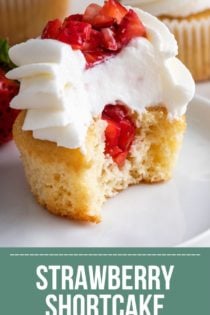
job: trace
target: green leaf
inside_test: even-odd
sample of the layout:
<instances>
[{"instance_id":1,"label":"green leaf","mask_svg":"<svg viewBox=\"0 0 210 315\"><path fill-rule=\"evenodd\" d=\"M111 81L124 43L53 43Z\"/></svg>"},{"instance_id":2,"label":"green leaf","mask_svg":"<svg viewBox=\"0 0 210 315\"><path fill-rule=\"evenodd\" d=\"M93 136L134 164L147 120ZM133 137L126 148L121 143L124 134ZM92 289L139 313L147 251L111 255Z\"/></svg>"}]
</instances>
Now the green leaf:
<instances>
[{"instance_id":1,"label":"green leaf","mask_svg":"<svg viewBox=\"0 0 210 315\"><path fill-rule=\"evenodd\" d=\"M7 41L8 40L3 39L0 39L0 66L1 66L7 70L14 68L15 66L11 61L9 57L8 50L9 52L9 45Z\"/></svg>"}]
</instances>

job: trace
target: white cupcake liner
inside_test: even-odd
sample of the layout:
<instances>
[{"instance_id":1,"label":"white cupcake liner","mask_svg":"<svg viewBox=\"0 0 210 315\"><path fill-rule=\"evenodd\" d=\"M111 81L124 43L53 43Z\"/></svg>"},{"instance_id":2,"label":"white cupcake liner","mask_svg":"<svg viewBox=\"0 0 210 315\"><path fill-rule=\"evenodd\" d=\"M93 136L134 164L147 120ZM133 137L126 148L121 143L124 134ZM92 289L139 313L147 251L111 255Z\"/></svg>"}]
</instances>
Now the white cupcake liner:
<instances>
[{"instance_id":1,"label":"white cupcake liner","mask_svg":"<svg viewBox=\"0 0 210 315\"><path fill-rule=\"evenodd\" d=\"M69 0L0 0L0 38L8 38L11 45L20 42L29 38L39 36L43 28L48 20L56 18L63 18L67 13L69 5Z\"/></svg>"},{"instance_id":2,"label":"white cupcake liner","mask_svg":"<svg viewBox=\"0 0 210 315\"><path fill-rule=\"evenodd\" d=\"M178 43L179 49L179 57L187 67L188 67L196 81L200 81L210 79L210 16L209 18L193 19L189 20L167 19L161 19L169 28L175 36Z\"/></svg>"}]
</instances>

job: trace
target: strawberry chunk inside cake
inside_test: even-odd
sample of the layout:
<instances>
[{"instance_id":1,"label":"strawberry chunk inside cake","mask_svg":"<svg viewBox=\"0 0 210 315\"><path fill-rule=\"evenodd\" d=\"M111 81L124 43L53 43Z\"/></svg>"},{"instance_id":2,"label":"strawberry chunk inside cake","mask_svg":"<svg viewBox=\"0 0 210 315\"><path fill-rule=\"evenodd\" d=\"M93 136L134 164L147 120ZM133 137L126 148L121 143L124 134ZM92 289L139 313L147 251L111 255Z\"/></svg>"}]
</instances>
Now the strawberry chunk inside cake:
<instances>
[{"instance_id":1,"label":"strawberry chunk inside cake","mask_svg":"<svg viewBox=\"0 0 210 315\"><path fill-rule=\"evenodd\" d=\"M136 128L134 120L129 109L125 105L121 104L115 105L106 105L102 113L102 118L107 122L107 126L105 130L105 152L109 154L118 165L119 166L123 166L125 160L128 155L129 151L135 137Z\"/></svg>"}]
</instances>

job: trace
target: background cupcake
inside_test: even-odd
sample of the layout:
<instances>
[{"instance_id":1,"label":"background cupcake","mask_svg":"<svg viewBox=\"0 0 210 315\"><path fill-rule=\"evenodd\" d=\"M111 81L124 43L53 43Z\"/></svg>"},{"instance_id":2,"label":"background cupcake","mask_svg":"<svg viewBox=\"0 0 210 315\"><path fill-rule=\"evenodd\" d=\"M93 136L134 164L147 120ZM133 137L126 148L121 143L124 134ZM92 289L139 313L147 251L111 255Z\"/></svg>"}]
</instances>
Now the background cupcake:
<instances>
[{"instance_id":1,"label":"background cupcake","mask_svg":"<svg viewBox=\"0 0 210 315\"><path fill-rule=\"evenodd\" d=\"M210 0L131 0L123 1L123 3L129 5L139 7L148 12L159 17L170 29L174 34L178 42L179 48L179 57L186 65L190 70L197 81L210 79Z\"/></svg>"},{"instance_id":2,"label":"background cupcake","mask_svg":"<svg viewBox=\"0 0 210 315\"><path fill-rule=\"evenodd\" d=\"M8 38L10 45L23 41L29 38L39 36L44 26L48 20L56 18L64 18L68 11L69 4L69 0L0 0L0 38Z\"/></svg>"}]
</instances>

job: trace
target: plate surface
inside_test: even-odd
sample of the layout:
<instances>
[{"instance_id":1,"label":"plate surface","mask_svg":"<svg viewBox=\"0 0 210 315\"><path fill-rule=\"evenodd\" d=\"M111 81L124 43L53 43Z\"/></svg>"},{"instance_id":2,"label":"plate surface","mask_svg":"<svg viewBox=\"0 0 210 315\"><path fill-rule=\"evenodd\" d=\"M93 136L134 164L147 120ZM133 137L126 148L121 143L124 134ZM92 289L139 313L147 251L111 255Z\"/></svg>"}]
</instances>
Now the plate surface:
<instances>
[{"instance_id":1,"label":"plate surface","mask_svg":"<svg viewBox=\"0 0 210 315\"><path fill-rule=\"evenodd\" d=\"M176 246L184 243L190 246L194 244L191 239L199 240L198 235L202 233L206 236L210 227L210 105L205 99L195 98L192 102L187 113L188 127L179 161L173 179L166 183L154 185L140 185L128 189L106 203L103 208L103 222L97 225L73 222L50 214L37 204L30 192L24 176L23 170L14 142L0 148L0 246L48 246L65 247L96 246L100 247L107 246L111 247L152 246ZM210 245L210 238L209 236L204 245Z\"/></svg>"}]
</instances>

